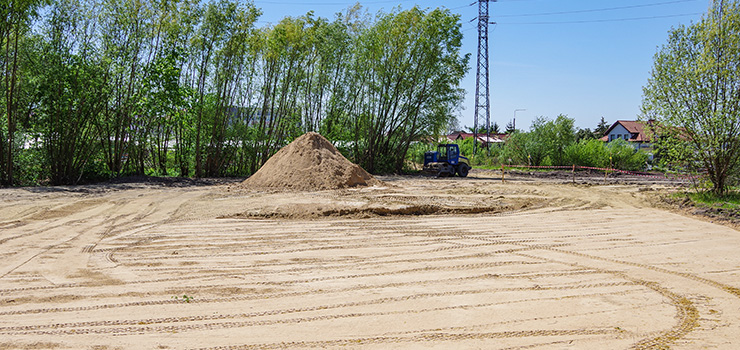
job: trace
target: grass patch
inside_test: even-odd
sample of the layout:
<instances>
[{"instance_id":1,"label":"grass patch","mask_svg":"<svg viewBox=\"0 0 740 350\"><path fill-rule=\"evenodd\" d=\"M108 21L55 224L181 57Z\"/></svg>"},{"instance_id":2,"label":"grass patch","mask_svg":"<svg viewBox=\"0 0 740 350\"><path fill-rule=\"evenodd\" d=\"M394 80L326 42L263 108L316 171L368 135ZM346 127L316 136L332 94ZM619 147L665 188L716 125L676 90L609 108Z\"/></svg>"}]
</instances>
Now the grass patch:
<instances>
[{"instance_id":1,"label":"grass patch","mask_svg":"<svg viewBox=\"0 0 740 350\"><path fill-rule=\"evenodd\" d=\"M685 193L694 203L711 207L727 209L736 209L740 208L740 192L736 191L732 191L724 195L719 195L709 192L703 192Z\"/></svg>"}]
</instances>

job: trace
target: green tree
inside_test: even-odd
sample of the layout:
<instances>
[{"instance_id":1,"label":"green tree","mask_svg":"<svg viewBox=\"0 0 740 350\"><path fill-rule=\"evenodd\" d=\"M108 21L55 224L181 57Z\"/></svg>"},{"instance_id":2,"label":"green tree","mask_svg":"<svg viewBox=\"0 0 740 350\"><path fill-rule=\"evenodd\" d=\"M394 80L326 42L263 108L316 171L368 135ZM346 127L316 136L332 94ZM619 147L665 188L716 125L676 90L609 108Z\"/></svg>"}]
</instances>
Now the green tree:
<instances>
[{"instance_id":1,"label":"green tree","mask_svg":"<svg viewBox=\"0 0 740 350\"><path fill-rule=\"evenodd\" d=\"M210 128L210 135L208 144L205 170L207 176L221 176L235 156L236 149L234 140L236 136L233 131L235 125L241 122L243 109L239 108L246 104L250 91L242 87L251 83L252 76L250 63L255 61L252 56L253 52L249 47L251 38L255 33L254 24L260 14L258 10L251 5L239 6L236 2L223 4L221 10L225 21L224 25L225 31L222 41L215 51L213 73L213 92L215 99L209 114L210 118L207 122Z\"/></svg>"},{"instance_id":2,"label":"green tree","mask_svg":"<svg viewBox=\"0 0 740 350\"><path fill-rule=\"evenodd\" d=\"M533 121L529 132L516 132L512 134L508 138L501 156L503 161L509 163L518 163L538 166L541 165L567 165L568 162L566 152L566 148L575 142L576 136L574 125L574 120L564 115L560 115L554 120L550 120L544 117L537 117Z\"/></svg>"},{"instance_id":3,"label":"green tree","mask_svg":"<svg viewBox=\"0 0 740 350\"><path fill-rule=\"evenodd\" d=\"M496 134L500 133L500 128L498 124L494 122L491 126L490 128L490 133L492 134ZM477 131L478 134L487 134L489 131L484 124L483 126L479 126L478 130ZM469 133L474 133L475 129L471 127L466 127Z\"/></svg>"},{"instance_id":4,"label":"green tree","mask_svg":"<svg viewBox=\"0 0 740 350\"><path fill-rule=\"evenodd\" d=\"M599 123L597 125L593 132L593 134L595 138L599 138L603 137L610 126L606 121L603 116L602 116Z\"/></svg>"},{"instance_id":5,"label":"green tree","mask_svg":"<svg viewBox=\"0 0 740 350\"><path fill-rule=\"evenodd\" d=\"M259 33L260 56L260 65L263 82L257 98L259 117L255 122L255 140L257 152L261 157L253 159L252 167L253 171L266 162L272 155L289 141L298 136L301 132L302 111L299 96L306 98L305 91L302 87L306 81L306 69L311 50L311 42L307 38L310 25L307 16L299 18L285 18L273 28L268 28Z\"/></svg>"},{"instance_id":6,"label":"green tree","mask_svg":"<svg viewBox=\"0 0 740 350\"><path fill-rule=\"evenodd\" d=\"M110 92L103 118L100 123L103 136L101 140L108 170L114 174L121 174L128 164L134 173L144 174L144 145L149 119L139 113L139 105L142 94L142 81L145 65L143 61L147 50L146 37L151 30L153 12L148 3L140 0L107 0L102 2L102 6L99 14L101 31L96 39L100 40L100 48L107 70L106 74Z\"/></svg>"},{"instance_id":7,"label":"green tree","mask_svg":"<svg viewBox=\"0 0 740 350\"><path fill-rule=\"evenodd\" d=\"M330 21L310 13L296 18L286 18L274 26L255 28L260 11L250 2L225 0L12 0L0 4L0 67L4 73L0 86L0 185L10 185L48 179L57 184L124 174L152 174L193 176L247 175L256 171L275 152L303 132L319 130L335 142L352 159L373 172L401 171L411 142L438 135L455 120L463 94L459 86L467 68L468 56L461 55L461 19L446 9L397 11L372 17L357 4Z\"/></svg>"},{"instance_id":8,"label":"green tree","mask_svg":"<svg viewBox=\"0 0 740 350\"><path fill-rule=\"evenodd\" d=\"M585 129L578 128L575 137L575 141L577 142L581 140L585 140L594 139L596 134L596 132L592 132L589 128L585 128Z\"/></svg>"},{"instance_id":9,"label":"green tree","mask_svg":"<svg viewBox=\"0 0 740 350\"><path fill-rule=\"evenodd\" d=\"M140 88L136 102L135 113L142 116L144 129L136 133L140 159L151 165L151 170L162 175L170 175L168 166L174 166L180 170L180 175L189 176L189 160L186 156L191 145L182 134L182 126L187 119L188 113L183 113L188 107L188 90L182 78L186 69L185 65L188 59L188 40L192 37L194 30L194 11L197 7L193 0L156 0L151 2L150 9L152 13L142 36L144 53L140 58L142 66ZM169 158L174 148L174 159Z\"/></svg>"},{"instance_id":10,"label":"green tree","mask_svg":"<svg viewBox=\"0 0 740 350\"><path fill-rule=\"evenodd\" d=\"M531 135L525 132L516 132L509 134L500 156L502 163L516 165L531 165L531 157L529 148Z\"/></svg>"},{"instance_id":11,"label":"green tree","mask_svg":"<svg viewBox=\"0 0 740 350\"><path fill-rule=\"evenodd\" d=\"M159 59L174 64L163 71L163 77L156 84L161 86L163 95L167 100L162 104L171 105L171 109L165 109L164 120L157 118L164 124L172 124L174 146L172 150L175 166L181 176L191 176L194 160L196 120L195 115L196 90L194 81L197 75L193 73L195 51L191 49L196 33L196 26L199 22L202 14L201 8L198 6L199 0L183 0L178 2L172 2L170 7L164 6L162 18L162 32L157 37L162 38ZM164 147L165 154L169 149L161 142L157 142L158 147ZM177 80L173 77L177 71ZM163 5L170 2L162 1Z\"/></svg>"},{"instance_id":12,"label":"green tree","mask_svg":"<svg viewBox=\"0 0 740 350\"><path fill-rule=\"evenodd\" d=\"M447 10L438 9L427 12L416 7L410 10L381 15L376 23L359 34L354 54L354 62L347 72L348 81L344 84L341 103L351 121L345 123L353 136L354 159L370 172L400 172L403 166L404 157L412 141L423 137L442 133L450 122L462 98L462 90L458 87L466 71L469 56L460 54L462 37L460 18Z\"/></svg>"},{"instance_id":13,"label":"green tree","mask_svg":"<svg viewBox=\"0 0 740 350\"><path fill-rule=\"evenodd\" d=\"M644 170L648 156L645 152L637 150L625 140L619 139L608 143L595 139L583 139L566 147L565 152L567 165L574 164L574 165L607 168L614 168L626 170Z\"/></svg>"},{"instance_id":14,"label":"green tree","mask_svg":"<svg viewBox=\"0 0 740 350\"><path fill-rule=\"evenodd\" d=\"M537 166L542 165L553 165L552 160L549 156L552 152L552 148L556 141L552 139L554 132L552 125L552 121L544 117L536 117L533 121L528 132L525 145L529 164ZM547 159L547 164L544 163Z\"/></svg>"},{"instance_id":15,"label":"green tree","mask_svg":"<svg viewBox=\"0 0 740 350\"><path fill-rule=\"evenodd\" d=\"M681 149L663 153L677 156L676 160L684 167L701 169L706 172L712 184L712 191L717 194L723 194L740 173L740 119L737 114L740 109L740 45L740 7L736 1L726 1L719 0L714 2L709 13L698 22L689 26L681 26L671 31L668 41L657 53L650 79L644 88L643 115L647 118L657 120L655 134L660 136L661 130L679 130L684 136L670 138L673 142L664 142L662 147Z\"/></svg>"},{"instance_id":16,"label":"green tree","mask_svg":"<svg viewBox=\"0 0 740 350\"><path fill-rule=\"evenodd\" d=\"M543 161L548 158L551 165L563 165L566 163L565 148L575 142L576 138L574 124L574 120L564 115L560 115L554 120L548 120L541 117L534 120L530 129L532 136L530 148L533 159L536 159L535 165L539 165Z\"/></svg>"},{"instance_id":17,"label":"green tree","mask_svg":"<svg viewBox=\"0 0 740 350\"><path fill-rule=\"evenodd\" d=\"M50 9L48 20L45 24L42 48L39 62L44 63L37 65L37 91L39 99L38 115L46 157L50 171L51 183L56 184L75 184L82 178L85 167L91 165L93 158L98 150L100 136L99 129L99 122L107 103L108 89L106 67L99 54L91 44L95 31L95 23L90 14L80 10L82 4L76 0L59 0Z\"/></svg>"},{"instance_id":18,"label":"green tree","mask_svg":"<svg viewBox=\"0 0 740 350\"><path fill-rule=\"evenodd\" d=\"M216 53L223 44L227 30L227 11L233 10L234 4L223 1L206 3L201 10L200 21L197 27L196 33L191 39L191 46L193 50L191 54L192 60L192 74L197 78L194 89L197 95L197 100L193 102L196 110L195 137L195 177L201 177L205 175L205 159L207 155L203 148L204 139L210 129L206 127L209 121L207 114L215 101L209 96L210 86L213 70L213 61Z\"/></svg>"},{"instance_id":19,"label":"green tree","mask_svg":"<svg viewBox=\"0 0 740 350\"><path fill-rule=\"evenodd\" d=\"M505 134L512 134L516 132L516 130L514 126L513 122L508 122L505 127Z\"/></svg>"},{"instance_id":20,"label":"green tree","mask_svg":"<svg viewBox=\"0 0 740 350\"><path fill-rule=\"evenodd\" d=\"M32 78L25 68L30 56L28 52L23 52L26 46L25 42L37 10L43 3L38 0L4 0L0 8L0 66L3 76L0 80L0 88L2 92L0 96L0 144L0 185L15 185L15 155L21 151L22 145L18 138L22 136L18 129L19 120L27 119L30 112L30 104L27 86Z\"/></svg>"}]
</instances>

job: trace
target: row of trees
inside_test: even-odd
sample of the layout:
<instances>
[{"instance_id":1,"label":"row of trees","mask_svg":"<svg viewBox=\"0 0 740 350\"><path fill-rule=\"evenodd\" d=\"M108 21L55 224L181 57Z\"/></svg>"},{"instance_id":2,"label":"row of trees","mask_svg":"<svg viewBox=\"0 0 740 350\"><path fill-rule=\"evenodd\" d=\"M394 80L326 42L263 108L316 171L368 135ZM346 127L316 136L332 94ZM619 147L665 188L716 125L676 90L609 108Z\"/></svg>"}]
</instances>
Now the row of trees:
<instances>
[{"instance_id":1,"label":"row of trees","mask_svg":"<svg viewBox=\"0 0 740 350\"><path fill-rule=\"evenodd\" d=\"M576 140L601 138L603 136L610 126L602 116L597 126L593 131L589 128L577 128L576 133ZM517 132L512 121L508 123L503 131L495 121L488 130L485 126L478 127L477 134L512 134ZM471 127L466 127L467 132L474 133L475 129ZM449 133L456 132L454 129L458 126L453 124ZM537 122L543 122L541 120Z\"/></svg>"},{"instance_id":2,"label":"row of trees","mask_svg":"<svg viewBox=\"0 0 740 350\"><path fill-rule=\"evenodd\" d=\"M400 171L410 141L441 132L449 123L463 96L459 84L468 66L468 57L461 54L460 18L443 9L395 11L371 18L358 6L350 8L331 21L309 13L297 18L286 18L274 26L256 27L261 11L252 4L234 0L104 0L10 0L0 7L1 82L0 185L30 184L47 180L54 184L74 183L86 178L132 174L195 176L250 175L283 145L307 131L318 131L337 142L352 160L372 172Z\"/></svg>"}]
</instances>

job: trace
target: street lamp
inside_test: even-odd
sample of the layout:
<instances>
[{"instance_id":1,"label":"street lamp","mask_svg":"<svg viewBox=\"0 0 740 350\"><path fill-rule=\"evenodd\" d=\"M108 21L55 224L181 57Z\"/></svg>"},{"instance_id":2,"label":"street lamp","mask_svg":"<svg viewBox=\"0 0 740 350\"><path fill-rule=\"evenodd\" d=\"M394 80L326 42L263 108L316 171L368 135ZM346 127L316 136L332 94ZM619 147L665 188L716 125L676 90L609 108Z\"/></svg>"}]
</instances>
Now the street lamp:
<instances>
[{"instance_id":1,"label":"street lamp","mask_svg":"<svg viewBox=\"0 0 740 350\"><path fill-rule=\"evenodd\" d=\"M515 132L516 130L516 113L519 111L526 111L526 109L515 109L514 111L513 128Z\"/></svg>"}]
</instances>

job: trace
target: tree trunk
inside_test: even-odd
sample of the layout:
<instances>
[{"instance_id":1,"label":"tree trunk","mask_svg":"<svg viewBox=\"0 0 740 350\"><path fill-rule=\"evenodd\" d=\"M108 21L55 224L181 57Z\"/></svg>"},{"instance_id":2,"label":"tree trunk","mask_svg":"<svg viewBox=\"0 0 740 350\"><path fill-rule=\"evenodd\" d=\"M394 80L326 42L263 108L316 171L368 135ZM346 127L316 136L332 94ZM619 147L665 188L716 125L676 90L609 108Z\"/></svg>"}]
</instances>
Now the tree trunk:
<instances>
[{"instance_id":1,"label":"tree trunk","mask_svg":"<svg viewBox=\"0 0 740 350\"><path fill-rule=\"evenodd\" d=\"M14 140L16 129L16 122L15 117L16 111L14 107L16 103L14 93L15 95L15 87L17 79L18 40L19 34L18 24L17 23L14 32L15 36L14 38L13 61L11 71L11 79L9 84L8 97L6 102L7 106L8 141L6 164L6 177L8 185L14 185L14 169L13 165L14 161L13 152L15 140ZM6 44L10 47L10 41ZM8 48L6 51L6 57L8 56L7 53Z\"/></svg>"}]
</instances>

